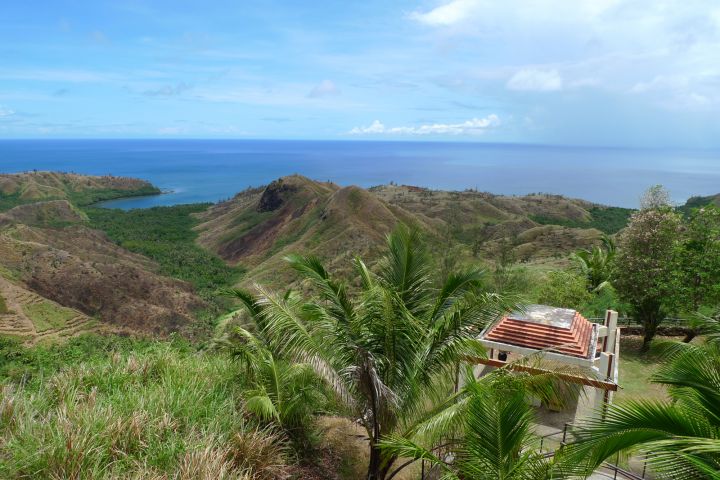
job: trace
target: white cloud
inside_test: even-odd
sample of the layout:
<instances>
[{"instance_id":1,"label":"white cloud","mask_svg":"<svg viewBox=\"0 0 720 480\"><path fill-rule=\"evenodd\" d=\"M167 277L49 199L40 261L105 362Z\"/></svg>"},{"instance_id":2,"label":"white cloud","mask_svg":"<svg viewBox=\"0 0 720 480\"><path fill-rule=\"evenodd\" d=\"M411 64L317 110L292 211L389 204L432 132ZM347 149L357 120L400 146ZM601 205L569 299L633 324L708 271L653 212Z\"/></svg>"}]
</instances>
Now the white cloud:
<instances>
[{"instance_id":1,"label":"white cloud","mask_svg":"<svg viewBox=\"0 0 720 480\"><path fill-rule=\"evenodd\" d=\"M559 23L590 22L619 7L629 0L574 0L570 3L566 0L506 0L502 1L464 0L452 0L425 12L417 11L410 14L410 18L424 24L435 27L448 27L468 23L477 26L498 24L498 22L509 22L522 21ZM557 14L562 11L562 15Z\"/></svg>"},{"instance_id":2,"label":"white cloud","mask_svg":"<svg viewBox=\"0 0 720 480\"><path fill-rule=\"evenodd\" d=\"M493 113L484 118L474 118L461 123L449 124L430 124L415 126L388 127L378 120L376 120L368 126L362 127L355 127L348 132L352 135L431 135L478 135L483 133L487 130L500 125L500 120L498 116Z\"/></svg>"},{"instance_id":3,"label":"white cloud","mask_svg":"<svg viewBox=\"0 0 720 480\"><path fill-rule=\"evenodd\" d=\"M379 134L386 133L386 127L379 120L375 120L372 124L366 127L355 127L351 129L349 133L354 135L371 134Z\"/></svg>"},{"instance_id":4,"label":"white cloud","mask_svg":"<svg viewBox=\"0 0 720 480\"><path fill-rule=\"evenodd\" d=\"M480 5L477 0L454 0L450 2L423 13L417 11L412 13L410 17L418 22L433 26L448 26L459 23L473 15Z\"/></svg>"},{"instance_id":5,"label":"white cloud","mask_svg":"<svg viewBox=\"0 0 720 480\"><path fill-rule=\"evenodd\" d=\"M318 98L330 96L338 95L340 92L335 83L330 80L323 80L321 83L313 87L311 91L308 93L308 97L313 98Z\"/></svg>"},{"instance_id":6,"label":"white cloud","mask_svg":"<svg viewBox=\"0 0 720 480\"><path fill-rule=\"evenodd\" d=\"M11 116L15 114L14 110L11 109L3 106L4 105L0 105L0 118L7 117Z\"/></svg>"},{"instance_id":7,"label":"white cloud","mask_svg":"<svg viewBox=\"0 0 720 480\"><path fill-rule=\"evenodd\" d=\"M543 92L552 91L557 91L563 89L563 80L560 74L557 70L543 70L530 68L521 70L514 74L507 82L506 87L511 90L524 91L539 91Z\"/></svg>"}]
</instances>

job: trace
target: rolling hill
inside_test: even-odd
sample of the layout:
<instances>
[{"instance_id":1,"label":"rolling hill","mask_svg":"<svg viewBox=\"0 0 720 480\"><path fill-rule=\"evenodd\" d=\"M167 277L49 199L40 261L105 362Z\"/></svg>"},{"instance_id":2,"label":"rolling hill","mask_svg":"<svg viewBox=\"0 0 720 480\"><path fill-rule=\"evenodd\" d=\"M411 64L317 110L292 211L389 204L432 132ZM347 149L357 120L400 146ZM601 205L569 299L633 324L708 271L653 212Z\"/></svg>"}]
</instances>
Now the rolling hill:
<instances>
[{"instance_id":1,"label":"rolling hill","mask_svg":"<svg viewBox=\"0 0 720 480\"><path fill-rule=\"evenodd\" d=\"M49 200L67 200L78 206L88 205L100 201L123 197L155 194L162 193L159 189L146 181L132 178L112 176L93 176L68 173L34 171L25 173L7 174L0 174L0 211L9 209L18 205Z\"/></svg>"},{"instance_id":2,"label":"rolling hill","mask_svg":"<svg viewBox=\"0 0 720 480\"><path fill-rule=\"evenodd\" d=\"M459 245L458 255L467 255L475 247L478 255L491 259L508 244L518 260L528 261L565 259L570 252L596 243L602 234L596 221L597 212L611 208L554 195L532 195L521 197L500 196L477 192L445 192L409 186L388 185L365 189L355 186L343 187L330 183L317 182L301 176L295 175L278 179L266 187L246 190L228 201L213 206L200 215L198 242L232 264L241 264L249 269L242 283L260 282L277 286L286 285L293 278L281 260L289 252L312 253L324 259L332 269L343 272L350 268L351 258L357 254L370 259L383 242L386 234L399 222L414 225L424 232L432 247L440 252ZM621 209L624 220L630 212Z\"/></svg>"},{"instance_id":3,"label":"rolling hill","mask_svg":"<svg viewBox=\"0 0 720 480\"><path fill-rule=\"evenodd\" d=\"M387 233L399 222L414 224L432 233L434 229L421 218L415 216L399 207L386 203L366 190L353 186L343 188L331 183L316 182L301 176L295 175L278 179L264 188L247 190L228 201L216 205L200 216L202 222L197 228L200 233L198 242L232 264L240 263L249 269L243 281L265 283L279 286L287 283L292 276L282 259L289 252L299 252L317 255L326 260L331 268L341 271L347 271L354 256L372 257L376 249L382 244Z\"/></svg>"},{"instance_id":4,"label":"rolling hill","mask_svg":"<svg viewBox=\"0 0 720 480\"><path fill-rule=\"evenodd\" d=\"M193 312L207 306L188 283L160 275L158 265L146 257L132 253L117 245L102 232L89 228L87 215L77 206L94 200L159 191L147 182L116 177L84 177L79 175L38 172L26 174L0 176L0 204L15 206L0 213L0 287L4 308L0 315L0 334L17 336L29 341L36 341L46 338L60 338L96 329L163 335L176 331L190 330L196 320Z\"/></svg>"},{"instance_id":5,"label":"rolling hill","mask_svg":"<svg viewBox=\"0 0 720 480\"><path fill-rule=\"evenodd\" d=\"M88 177L72 174L41 172L0 176L0 256L0 273L6 310L14 312L0 315L0 335L12 331L27 339L56 338L95 328L163 335L176 331L192 331L199 310L206 309L217 285L212 278L192 276L193 262L218 262L216 266L202 270L210 275L221 272L226 283L237 272L246 271L238 282L246 286L256 282L284 289L296 279L283 260L288 253L314 254L322 258L331 270L343 275L351 270L353 257L359 255L372 263L390 230L400 222L420 228L440 262L445 256L461 262L490 262L509 251L516 260L561 266L570 252L596 243L603 231L611 233L626 221L630 212L554 195L502 196L472 191L446 192L411 186L386 185L366 189L316 181L297 175L282 177L266 186L242 191L230 200L206 207L159 209L137 213L81 208L93 200L158 191L145 181L115 177ZM166 243L164 227L184 243ZM237 269L224 271L218 258ZM43 306L29 307L32 314L25 313L24 304ZM166 224L159 229L152 226L159 222ZM169 276L193 280L193 284Z\"/></svg>"}]
</instances>

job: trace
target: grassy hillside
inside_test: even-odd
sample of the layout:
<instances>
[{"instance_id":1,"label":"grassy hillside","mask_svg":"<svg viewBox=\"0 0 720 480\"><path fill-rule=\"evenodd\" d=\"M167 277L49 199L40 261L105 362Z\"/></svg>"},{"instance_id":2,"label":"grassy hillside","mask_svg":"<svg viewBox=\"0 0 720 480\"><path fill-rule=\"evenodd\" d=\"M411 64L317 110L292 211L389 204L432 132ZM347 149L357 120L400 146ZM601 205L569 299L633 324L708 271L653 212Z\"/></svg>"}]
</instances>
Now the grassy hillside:
<instances>
[{"instance_id":1,"label":"grassy hillside","mask_svg":"<svg viewBox=\"0 0 720 480\"><path fill-rule=\"evenodd\" d=\"M384 241L385 235L399 222L417 224L431 236L435 231L422 219L384 202L365 190L357 187L340 187L331 183L315 182L300 175L280 178L263 189L246 190L229 201L213 206L200 216L202 223L197 227L199 244L217 254L231 264L247 266L248 272L244 278L249 282L264 282L276 286L288 285L294 275L286 268L282 258L291 251L317 255L326 260L334 268L347 271L351 266L353 255L358 254L373 258L373 253Z\"/></svg>"},{"instance_id":2,"label":"grassy hillside","mask_svg":"<svg viewBox=\"0 0 720 480\"><path fill-rule=\"evenodd\" d=\"M239 393L235 369L227 356L198 354L188 345L140 342L117 339L117 345L97 336L73 341L65 347L18 353L23 359L22 368L32 376L29 384L17 390L9 383L0 392L0 478L40 478L147 479L152 478L211 479L271 478L282 472L289 457L282 437L246 422L238 408ZM14 346L0 340L0 357L9 355ZM6 362L0 362L6 376L9 368ZM78 362L80 352L86 358Z\"/></svg>"},{"instance_id":3,"label":"grassy hillside","mask_svg":"<svg viewBox=\"0 0 720 480\"><path fill-rule=\"evenodd\" d=\"M92 176L69 173L49 172L27 172L18 174L0 174L0 211L6 210L19 205L40 201L55 200L67 200L78 206L89 205L95 202L123 197L156 194L162 193L159 189L148 182L132 178L109 176Z\"/></svg>"},{"instance_id":4,"label":"grassy hillside","mask_svg":"<svg viewBox=\"0 0 720 480\"><path fill-rule=\"evenodd\" d=\"M164 335L172 331L193 329L196 311L208 308L208 303L201 299L192 285L163 275L161 266L150 258L133 253L115 244L103 233L88 227L87 217L81 211L77 221L59 224L45 214L51 210L46 207L54 201L47 201L16 207L23 210L22 215L9 215L16 210L8 211L4 222L0 220L0 273L3 277L4 293L11 294L16 315L5 317L0 321L0 331L18 332L24 335L35 336L53 326L52 322L27 320L23 314L25 305L39 302L44 298L78 311L77 322L74 316L68 324L68 333L74 332L87 323L87 317L94 317L117 329ZM203 258L186 268L198 270L209 263ZM178 246L178 264L189 260ZM41 223L28 221L37 218L48 220ZM189 239L190 248L198 250ZM60 204L71 205L66 201L56 201ZM66 212L74 212L74 206Z\"/></svg>"},{"instance_id":5,"label":"grassy hillside","mask_svg":"<svg viewBox=\"0 0 720 480\"><path fill-rule=\"evenodd\" d=\"M185 340L151 341L124 337L88 335L69 340L66 344L25 348L16 342L0 337L0 478L15 479L25 478L119 480L268 480L280 478L291 480L350 480L364 473L366 449L357 426L342 418L319 418L312 444L298 451L284 432L252 418L244 408L242 370L226 354L199 351Z\"/></svg>"}]
</instances>

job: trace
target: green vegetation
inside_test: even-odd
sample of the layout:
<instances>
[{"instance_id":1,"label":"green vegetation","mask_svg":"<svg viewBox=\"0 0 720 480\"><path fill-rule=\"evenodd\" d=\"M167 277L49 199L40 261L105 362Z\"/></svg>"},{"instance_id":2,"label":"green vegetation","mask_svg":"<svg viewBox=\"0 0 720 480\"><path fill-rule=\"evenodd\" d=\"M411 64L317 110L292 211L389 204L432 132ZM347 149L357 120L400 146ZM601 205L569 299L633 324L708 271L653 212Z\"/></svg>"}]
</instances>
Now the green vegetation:
<instances>
[{"instance_id":1,"label":"green vegetation","mask_svg":"<svg viewBox=\"0 0 720 480\"><path fill-rule=\"evenodd\" d=\"M77 191L72 191L68 193L68 200L72 203L78 206L87 206L96 203L115 199L139 196L154 195L162 193L160 189L152 185L148 185L133 190L121 189L88 189Z\"/></svg>"},{"instance_id":2,"label":"green vegetation","mask_svg":"<svg viewBox=\"0 0 720 480\"><path fill-rule=\"evenodd\" d=\"M632 451L647 455L648 464L663 478L682 479L717 479L720 466L720 347L715 336L711 336L711 341L704 344L690 344L680 343L666 349L665 360L651 378L655 382L668 387L672 402L647 400L638 398L611 406L603 417L590 420L575 434L576 442L569 445L564 453L569 465L576 465L583 472L597 467L606 459L620 452ZM715 321L709 327L715 334L720 333L720 324Z\"/></svg>"},{"instance_id":3,"label":"green vegetation","mask_svg":"<svg viewBox=\"0 0 720 480\"><path fill-rule=\"evenodd\" d=\"M592 300L592 293L587 291L585 279L577 274L567 271L552 271L547 273L546 278L540 287L538 302L542 304L565 308L570 308L581 311L583 306Z\"/></svg>"},{"instance_id":4,"label":"green vegetation","mask_svg":"<svg viewBox=\"0 0 720 480\"><path fill-rule=\"evenodd\" d=\"M180 338L161 341L88 335L61 344L24 348L19 341L0 337L0 478L125 478L226 479L315 478L313 468L357 478L357 465L363 462L370 480L413 478L411 461L422 458L437 466L447 478L569 478L564 469L572 465L574 473L587 474L599 461L637 444L650 420L629 433L623 412L631 411L635 402L612 408L609 417L623 442L603 444L594 424L577 434L581 443L553 459L541 454L532 427L534 412L526 400L529 396L557 406L570 389L554 375L529 375L502 368L477 380L462 365L463 358L485 353L476 337L483 327L514 304L502 295L487 293L487 288L535 294L549 303L585 310L618 301L612 287L589 289L588 277L569 270L531 273L514 267L510 258L500 259L498 270L487 278L478 270L449 268L441 277L417 232L401 227L390 236L385 254L371 271L360 259L355 262L356 281L351 284L333 278L316 258L294 255L287 260L305 278L304 290L276 294L261 287L257 294L233 290L242 307L225 318L212 349L202 350ZM659 404L675 423L654 428L652 449L662 448L662 439L681 445L701 462L717 460L706 450L691 451L713 431L717 407L699 409L685 418L683 409L702 397L689 392L691 382L713 386L708 401L717 403L717 358L710 348L692 344L669 354L675 383L669 381L671 369L655 354L623 353L620 400L640 394L663 398L664 390L647 388L648 378L686 390L670 389L676 404ZM87 209L92 221L120 243L128 242L157 252L158 263L171 270L181 258L167 253L193 244L196 205L128 212ZM341 438L360 438L338 458L327 451L320 438L329 413L337 424L348 425ZM697 329L702 338L717 339L719 334L703 323ZM223 277L205 277L214 290L223 286ZM38 308L48 326L57 313ZM687 440L672 428L696 428ZM679 355L702 350L703 356L681 361ZM196 266L204 257L190 257Z\"/></svg>"},{"instance_id":5,"label":"green vegetation","mask_svg":"<svg viewBox=\"0 0 720 480\"><path fill-rule=\"evenodd\" d=\"M265 479L283 476L289 450L283 436L244 420L236 371L227 356L199 354L187 348L167 343L136 344L122 339L119 344L132 349L115 348L101 357L88 340L75 341L73 347L90 350L91 358L46 376L37 376L33 384L18 390L7 384L0 392L0 478L51 478L136 479L161 478L197 479ZM63 357L67 354L45 351Z\"/></svg>"},{"instance_id":6,"label":"green vegetation","mask_svg":"<svg viewBox=\"0 0 720 480\"><path fill-rule=\"evenodd\" d=\"M543 382L536 377L514 375L501 368L477 380L470 369L466 375L467 384L432 418L423 424L423 435L390 437L381 443L382 450L395 456L427 461L443 472L442 478L450 480L467 479L548 479L554 467L554 459L543 454L537 447L537 439L533 433L534 410L527 400L528 396L538 395L538 386L544 385L551 391L552 379L549 375ZM441 440L447 447L438 450L436 443Z\"/></svg>"},{"instance_id":7,"label":"green vegetation","mask_svg":"<svg viewBox=\"0 0 720 480\"><path fill-rule=\"evenodd\" d=\"M233 335L232 340L228 339L226 344L244 374L241 380L244 389L243 396L246 410L264 422L276 422L293 440L299 447L306 448L310 446L311 440L308 427L312 424L313 415L323 412L328 402L322 383L309 363L293 363L271 349L266 342L266 336L259 332L257 337L242 327L236 325L232 330Z\"/></svg>"},{"instance_id":8,"label":"green vegetation","mask_svg":"<svg viewBox=\"0 0 720 480\"><path fill-rule=\"evenodd\" d=\"M644 350L648 348L658 326L668 315L680 313L693 313L701 309L715 306L720 299L720 212L715 206L697 210L688 217L683 217L668 206L642 210L634 215L628 228L623 231L619 238L613 284L621 300L627 303L635 320L644 327L645 335ZM692 339L692 332L686 340Z\"/></svg>"},{"instance_id":9,"label":"green vegetation","mask_svg":"<svg viewBox=\"0 0 720 480\"><path fill-rule=\"evenodd\" d=\"M353 295L346 284L331 277L316 257L289 256L290 264L313 286L318 296L306 299L294 293L279 296L261 289L259 297L239 290L237 294L275 354L296 361L306 360L334 391L353 419L359 419L369 439L368 480L388 479L399 458L394 452L380 449L380 443L387 435L396 435L418 427L452 389L452 380L456 381L459 362L464 355L483 355L484 349L476 339L484 326L510 307L501 296L481 292L482 273L476 269L451 273L440 286L433 283L432 262L416 231L401 226L389 236L386 254L379 260L377 273L372 273L359 258L355 265L361 290Z\"/></svg>"},{"instance_id":10,"label":"green vegetation","mask_svg":"<svg viewBox=\"0 0 720 480\"><path fill-rule=\"evenodd\" d=\"M52 303L48 301L43 301L38 303L25 305L22 307L24 312L33 323L36 329L40 332L51 329L56 329L64 327L67 321L73 318L77 314L72 310Z\"/></svg>"},{"instance_id":11,"label":"green vegetation","mask_svg":"<svg viewBox=\"0 0 720 480\"><path fill-rule=\"evenodd\" d=\"M652 378L664 361L664 355L660 352L652 350L641 353L642 337L622 335L620 348L621 354L621 360L619 366L619 375L621 388L615 395L614 402L623 402L629 400L641 398L652 400L668 400L667 390L663 386L652 382Z\"/></svg>"},{"instance_id":12,"label":"green vegetation","mask_svg":"<svg viewBox=\"0 0 720 480\"><path fill-rule=\"evenodd\" d=\"M22 381L33 390L37 387L34 380L39 380L66 367L77 365L84 361L95 362L114 354L127 354L131 352L141 354L153 347L154 341L117 336L88 334L82 336L68 339L65 343L61 344L40 345L29 348L23 346L19 339L0 337L0 381L18 382ZM169 343L176 349L182 352L194 351L186 341L178 338Z\"/></svg>"},{"instance_id":13,"label":"green vegetation","mask_svg":"<svg viewBox=\"0 0 720 480\"><path fill-rule=\"evenodd\" d=\"M147 256L159 264L161 273L190 282L197 288L200 293L209 298L218 289L234 284L244 271L241 267L232 267L225 264L221 259L197 245L195 241L197 234L193 229L199 222L192 214L206 210L210 204L193 204L168 207L159 207L126 211L116 209L90 208L85 209L92 227L105 231L111 239L130 251Z\"/></svg>"},{"instance_id":14,"label":"green vegetation","mask_svg":"<svg viewBox=\"0 0 720 480\"><path fill-rule=\"evenodd\" d=\"M614 234L626 227L634 210L620 207L600 206L595 206L588 209L590 216L589 221L580 221L547 216L529 215L530 219L538 223L545 225L557 225L574 228L595 228L607 234Z\"/></svg>"},{"instance_id":15,"label":"green vegetation","mask_svg":"<svg viewBox=\"0 0 720 480\"><path fill-rule=\"evenodd\" d=\"M694 196L687 200L686 204L678 208L683 212L688 214L695 209L712 205L720 207L720 195L713 195L711 196Z\"/></svg>"},{"instance_id":16,"label":"green vegetation","mask_svg":"<svg viewBox=\"0 0 720 480\"><path fill-rule=\"evenodd\" d=\"M616 246L614 240L607 235L603 235L602 240L602 246L595 246L589 250L585 249L578 251L571 255L571 259L574 261L580 272L586 280L587 289L591 292L598 292L602 289L610 285L610 281L612 276L614 265L614 259L616 252Z\"/></svg>"},{"instance_id":17,"label":"green vegetation","mask_svg":"<svg viewBox=\"0 0 720 480\"><path fill-rule=\"evenodd\" d=\"M10 209L17 206L33 203L40 201L57 200L67 200L77 206L88 206L99 202L128 197L151 195L161 194L161 192L158 188L151 185L147 185L133 190L123 189L111 189L107 188L103 189L91 188L80 190L69 190L63 195L51 195L40 199L34 198L22 198L20 193L6 194L0 193L0 212Z\"/></svg>"}]
</instances>

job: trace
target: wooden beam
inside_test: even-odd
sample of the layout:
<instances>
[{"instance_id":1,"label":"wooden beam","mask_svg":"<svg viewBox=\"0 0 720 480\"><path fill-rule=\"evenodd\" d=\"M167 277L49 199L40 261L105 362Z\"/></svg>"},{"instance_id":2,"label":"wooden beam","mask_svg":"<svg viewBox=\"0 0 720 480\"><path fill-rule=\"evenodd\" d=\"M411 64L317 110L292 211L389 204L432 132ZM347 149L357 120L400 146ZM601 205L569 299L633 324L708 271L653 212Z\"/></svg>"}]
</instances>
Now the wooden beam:
<instances>
[{"instance_id":1,"label":"wooden beam","mask_svg":"<svg viewBox=\"0 0 720 480\"><path fill-rule=\"evenodd\" d=\"M474 357L467 357L463 360L475 364L481 364L501 368L506 367L512 370L530 373L535 375L540 374L551 374L562 380L572 383L593 387L609 391L618 391L618 385L614 383L574 375L559 373L551 370L543 369L491 359L486 359Z\"/></svg>"}]
</instances>

